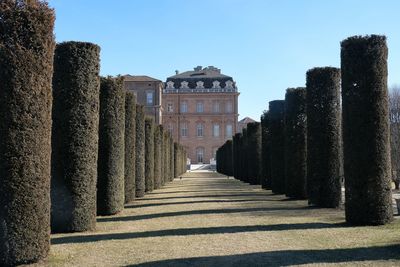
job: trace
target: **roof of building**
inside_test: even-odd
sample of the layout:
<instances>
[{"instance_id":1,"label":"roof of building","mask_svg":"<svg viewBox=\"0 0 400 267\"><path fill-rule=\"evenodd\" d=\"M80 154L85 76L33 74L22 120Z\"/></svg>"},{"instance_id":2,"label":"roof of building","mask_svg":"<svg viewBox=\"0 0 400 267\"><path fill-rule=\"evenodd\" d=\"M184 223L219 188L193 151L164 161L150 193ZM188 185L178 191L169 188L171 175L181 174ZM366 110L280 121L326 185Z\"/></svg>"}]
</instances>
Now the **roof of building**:
<instances>
[{"instance_id":1,"label":"roof of building","mask_svg":"<svg viewBox=\"0 0 400 267\"><path fill-rule=\"evenodd\" d=\"M249 117L246 117L244 118L237 123L243 124L246 124L254 122L256 122L255 120Z\"/></svg>"},{"instance_id":2,"label":"roof of building","mask_svg":"<svg viewBox=\"0 0 400 267\"><path fill-rule=\"evenodd\" d=\"M144 82L161 82L163 81L144 75L124 75L124 81Z\"/></svg>"},{"instance_id":3,"label":"roof of building","mask_svg":"<svg viewBox=\"0 0 400 267\"><path fill-rule=\"evenodd\" d=\"M225 87L225 82L231 80L233 83L233 77L225 75L221 73L221 70L213 66L209 66L204 68L201 66L197 66L191 71L186 71L182 73L178 73L174 75L167 78L167 82L171 81L174 82L174 86L176 89L180 88L181 82L185 81L188 82L188 88L196 88L198 81L204 81L204 88L211 88L214 81L219 81L222 87Z\"/></svg>"}]
</instances>

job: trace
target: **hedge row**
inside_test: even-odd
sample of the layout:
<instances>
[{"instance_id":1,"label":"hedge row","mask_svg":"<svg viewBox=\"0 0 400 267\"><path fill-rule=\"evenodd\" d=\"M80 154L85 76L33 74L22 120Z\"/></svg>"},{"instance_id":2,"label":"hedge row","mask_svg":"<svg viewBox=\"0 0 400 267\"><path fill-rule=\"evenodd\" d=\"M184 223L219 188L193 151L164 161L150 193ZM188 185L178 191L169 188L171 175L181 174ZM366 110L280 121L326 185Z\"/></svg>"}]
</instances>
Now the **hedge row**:
<instances>
[{"instance_id":1,"label":"hedge row","mask_svg":"<svg viewBox=\"0 0 400 267\"><path fill-rule=\"evenodd\" d=\"M385 36L372 35L364 37L357 36L348 38L341 43L341 69L329 67L310 69L306 75L306 88L287 89L285 100L277 100L269 102L269 109L261 117L261 131L256 130L256 124L248 124L242 133L235 134L232 141L229 140L217 150L217 171L227 175L233 175L236 179L254 184L261 182L262 188L271 189L273 193L284 194L290 198L303 199L308 198L309 205L330 208L336 208L342 205L342 185L345 180L345 206L346 222L357 225L377 225L389 223L393 218L391 186L389 128L389 112L387 82L387 62L388 50ZM342 92L343 107L341 111L340 91Z\"/></svg>"}]
</instances>

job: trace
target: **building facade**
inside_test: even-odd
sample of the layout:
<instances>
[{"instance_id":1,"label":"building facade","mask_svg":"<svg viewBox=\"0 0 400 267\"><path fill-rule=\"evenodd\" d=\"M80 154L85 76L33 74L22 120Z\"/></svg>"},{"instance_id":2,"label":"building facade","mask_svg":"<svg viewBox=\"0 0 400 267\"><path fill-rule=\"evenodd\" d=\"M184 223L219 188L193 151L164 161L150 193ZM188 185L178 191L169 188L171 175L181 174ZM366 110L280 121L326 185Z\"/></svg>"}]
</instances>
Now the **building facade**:
<instances>
[{"instance_id":1,"label":"building facade","mask_svg":"<svg viewBox=\"0 0 400 267\"><path fill-rule=\"evenodd\" d=\"M162 100L163 82L157 79L147 76L140 76L124 75L124 83L125 89L132 91L136 95L136 99L137 103L144 106L146 115L154 118L155 124L162 124L162 112L163 114L162 105Z\"/></svg>"},{"instance_id":2,"label":"building facade","mask_svg":"<svg viewBox=\"0 0 400 267\"><path fill-rule=\"evenodd\" d=\"M165 128L171 132L175 140L179 142L185 147L192 164L201 163L208 163L215 158L216 150L237 131L238 111L238 90L232 77L222 74L220 69L211 66L204 68L198 66L192 71L187 71L167 78L162 96L163 116L163 124Z\"/></svg>"},{"instance_id":3,"label":"building facade","mask_svg":"<svg viewBox=\"0 0 400 267\"><path fill-rule=\"evenodd\" d=\"M239 133L243 133L241 132L244 130L242 129L247 127L247 124L251 123L256 122L256 121L249 117L246 117L244 118L238 122L237 132Z\"/></svg>"}]
</instances>

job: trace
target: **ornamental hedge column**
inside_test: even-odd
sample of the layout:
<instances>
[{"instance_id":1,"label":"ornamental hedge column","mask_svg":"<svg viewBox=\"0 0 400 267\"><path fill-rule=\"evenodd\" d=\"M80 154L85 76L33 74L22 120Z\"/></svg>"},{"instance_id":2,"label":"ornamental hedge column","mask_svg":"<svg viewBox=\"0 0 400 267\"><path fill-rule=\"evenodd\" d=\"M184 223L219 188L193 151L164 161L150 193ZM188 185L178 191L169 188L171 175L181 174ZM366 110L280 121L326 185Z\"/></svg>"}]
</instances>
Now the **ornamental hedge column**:
<instances>
[{"instance_id":1,"label":"ornamental hedge column","mask_svg":"<svg viewBox=\"0 0 400 267\"><path fill-rule=\"evenodd\" d=\"M254 122L247 125L248 146L247 150L248 168L248 173L249 183L255 185L260 184L261 168L261 128L260 123Z\"/></svg>"},{"instance_id":2,"label":"ornamental hedge column","mask_svg":"<svg viewBox=\"0 0 400 267\"><path fill-rule=\"evenodd\" d=\"M261 152L261 187L264 189L271 189L271 165L270 161L271 157L270 150L270 140L269 131L268 116L269 112L265 111L261 117L261 140L262 138L261 147L262 145Z\"/></svg>"},{"instance_id":3,"label":"ornamental hedge column","mask_svg":"<svg viewBox=\"0 0 400 267\"><path fill-rule=\"evenodd\" d=\"M124 166L125 178L124 188L125 196L125 203L131 202L135 199L136 189L135 185L136 165L136 102L136 98L133 92L129 91L126 91L125 108L125 168Z\"/></svg>"},{"instance_id":4,"label":"ornamental hedge column","mask_svg":"<svg viewBox=\"0 0 400 267\"><path fill-rule=\"evenodd\" d=\"M136 188L135 186L136 193L136 197L143 197L145 194L145 116L144 107L141 105L136 105L136 155L135 180Z\"/></svg>"},{"instance_id":5,"label":"ornamental hedge column","mask_svg":"<svg viewBox=\"0 0 400 267\"><path fill-rule=\"evenodd\" d=\"M173 181L175 177L174 174L174 143L172 135L171 134L169 141L169 153L170 161L169 159L170 165L170 181Z\"/></svg>"},{"instance_id":6,"label":"ornamental hedge column","mask_svg":"<svg viewBox=\"0 0 400 267\"><path fill-rule=\"evenodd\" d=\"M124 182L125 144L124 140L125 132L125 91L123 85L123 79L119 77L117 78L108 77L106 78L101 78L100 93L100 113L99 136L98 174L97 187L97 215L110 215L115 214L123 210L125 201L124 186Z\"/></svg>"},{"instance_id":7,"label":"ornamental hedge column","mask_svg":"<svg viewBox=\"0 0 400 267\"><path fill-rule=\"evenodd\" d=\"M168 181L169 165L169 154L168 149L169 143L168 139L169 135L168 131L163 130L163 162L164 170L163 168L164 173L163 174L162 185L166 185L164 184Z\"/></svg>"},{"instance_id":8,"label":"ornamental hedge column","mask_svg":"<svg viewBox=\"0 0 400 267\"><path fill-rule=\"evenodd\" d=\"M240 133L236 133L233 137L233 177L234 175L235 179L239 179L240 174L240 154L239 156L240 150L240 141L242 134Z\"/></svg>"},{"instance_id":9,"label":"ornamental hedge column","mask_svg":"<svg viewBox=\"0 0 400 267\"><path fill-rule=\"evenodd\" d=\"M269 123L270 127L271 149L271 184L272 192L278 194L285 194L285 170L284 147L284 105L285 101L282 100L269 101Z\"/></svg>"},{"instance_id":10,"label":"ornamental hedge column","mask_svg":"<svg viewBox=\"0 0 400 267\"><path fill-rule=\"evenodd\" d=\"M161 188L161 184L162 166L162 154L161 156L162 148L161 129L162 125L158 125L155 127L154 136L154 189L158 189Z\"/></svg>"},{"instance_id":11,"label":"ornamental hedge column","mask_svg":"<svg viewBox=\"0 0 400 267\"><path fill-rule=\"evenodd\" d=\"M14 265L35 262L45 258L48 254L50 245L49 239L50 229L50 176L52 87L53 57L55 44L53 35L54 17L54 11L48 7L46 3L39 1L29 1L15 0L13 1L1 1L0 8L0 181L0 265Z\"/></svg>"},{"instance_id":12,"label":"ornamental hedge column","mask_svg":"<svg viewBox=\"0 0 400 267\"><path fill-rule=\"evenodd\" d=\"M145 120L145 190L146 192L150 192L154 190L154 121L152 118L148 117Z\"/></svg>"},{"instance_id":13,"label":"ornamental hedge column","mask_svg":"<svg viewBox=\"0 0 400 267\"><path fill-rule=\"evenodd\" d=\"M341 164L340 149L340 131L341 127L340 114L340 69L329 67L323 68L315 68L308 71L306 80L307 92L306 100L307 124L307 194L309 199L309 203L320 207L335 208L339 206L341 199L341 189L340 168Z\"/></svg>"},{"instance_id":14,"label":"ornamental hedge column","mask_svg":"<svg viewBox=\"0 0 400 267\"><path fill-rule=\"evenodd\" d=\"M96 223L96 194L98 146L100 81L99 76L100 66L99 62L100 48L96 44L76 42L65 42L57 45L54 58L53 95L53 121L52 144L52 168L51 191L51 226L52 232L69 232L94 230Z\"/></svg>"},{"instance_id":15,"label":"ornamental hedge column","mask_svg":"<svg viewBox=\"0 0 400 267\"><path fill-rule=\"evenodd\" d=\"M241 181L248 183L249 183L249 168L247 152L248 150L248 133L247 128L243 128L242 131L242 132L241 153L242 169L241 174Z\"/></svg>"},{"instance_id":16,"label":"ornamental hedge column","mask_svg":"<svg viewBox=\"0 0 400 267\"><path fill-rule=\"evenodd\" d=\"M174 174L174 178L178 177L180 174L179 168L180 166L180 159L181 161L180 154L180 148L178 143L174 142Z\"/></svg>"},{"instance_id":17,"label":"ornamental hedge column","mask_svg":"<svg viewBox=\"0 0 400 267\"><path fill-rule=\"evenodd\" d=\"M341 43L342 96L343 102L343 128L344 162L346 197L345 209L347 222L358 225L376 225L385 224L391 221L393 217L391 204L392 200L391 191L390 164L389 119L387 81L388 72L387 67L388 50L385 36L372 35L364 37L357 36L348 38Z\"/></svg>"},{"instance_id":18,"label":"ornamental hedge column","mask_svg":"<svg viewBox=\"0 0 400 267\"><path fill-rule=\"evenodd\" d=\"M285 130L285 192L287 197L298 199L304 199L307 197L306 188L306 171L307 161L306 138L306 88L291 88L286 90L285 101L285 120L284 122Z\"/></svg>"}]
</instances>

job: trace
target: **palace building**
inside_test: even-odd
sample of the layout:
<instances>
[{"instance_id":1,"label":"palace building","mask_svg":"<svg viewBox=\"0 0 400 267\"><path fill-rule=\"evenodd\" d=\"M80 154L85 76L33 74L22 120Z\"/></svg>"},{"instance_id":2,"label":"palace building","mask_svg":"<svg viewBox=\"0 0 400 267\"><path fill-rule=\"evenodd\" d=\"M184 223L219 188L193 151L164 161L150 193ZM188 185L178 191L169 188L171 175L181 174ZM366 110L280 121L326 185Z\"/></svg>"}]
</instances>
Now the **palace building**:
<instances>
[{"instance_id":1,"label":"palace building","mask_svg":"<svg viewBox=\"0 0 400 267\"><path fill-rule=\"evenodd\" d=\"M235 82L232 77L222 74L220 69L210 66L205 68L198 66L192 71L183 72L167 78L162 95L163 119L162 125L172 133L175 140L184 145L192 164L201 163L210 163L210 160L215 159L216 150L237 131L238 113L238 99L239 93Z\"/></svg>"}]
</instances>

